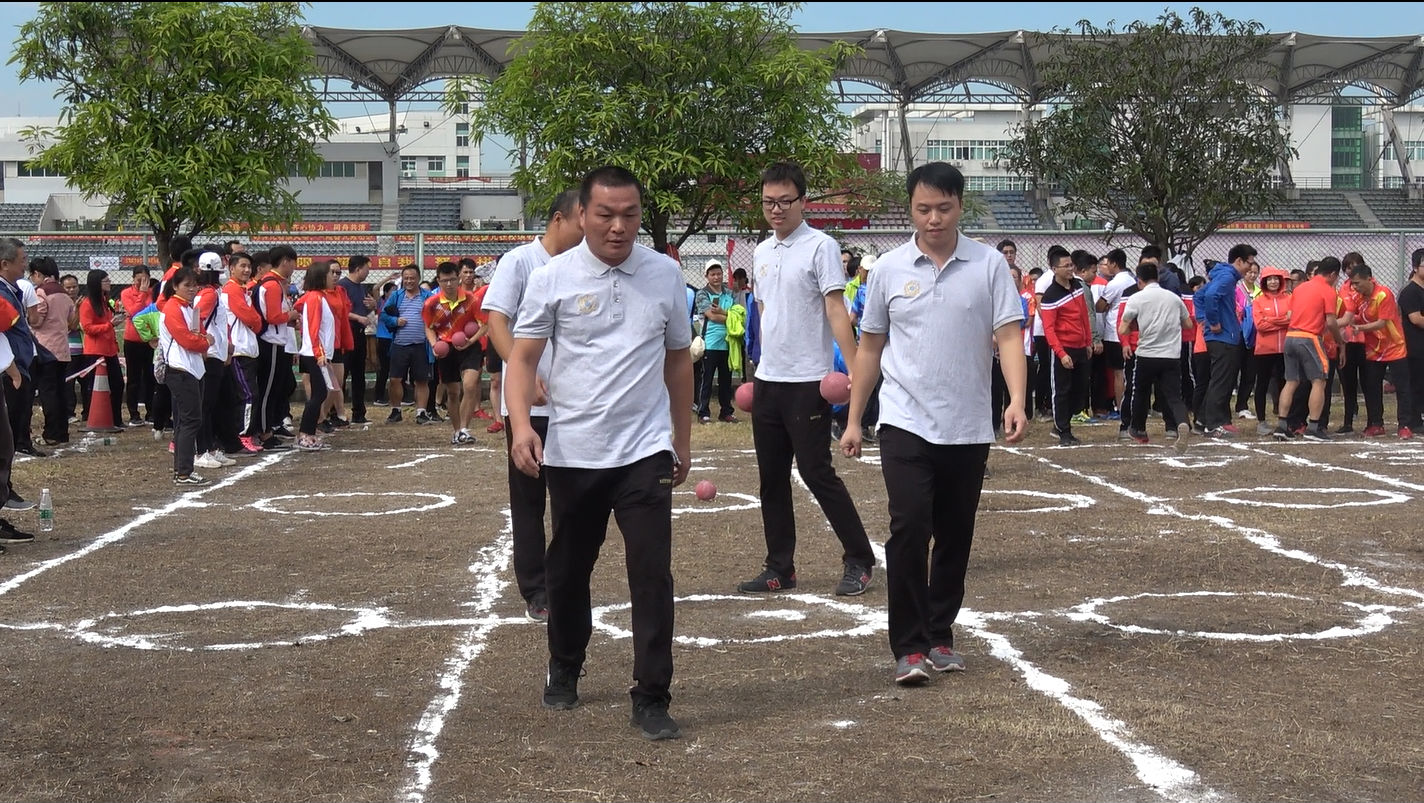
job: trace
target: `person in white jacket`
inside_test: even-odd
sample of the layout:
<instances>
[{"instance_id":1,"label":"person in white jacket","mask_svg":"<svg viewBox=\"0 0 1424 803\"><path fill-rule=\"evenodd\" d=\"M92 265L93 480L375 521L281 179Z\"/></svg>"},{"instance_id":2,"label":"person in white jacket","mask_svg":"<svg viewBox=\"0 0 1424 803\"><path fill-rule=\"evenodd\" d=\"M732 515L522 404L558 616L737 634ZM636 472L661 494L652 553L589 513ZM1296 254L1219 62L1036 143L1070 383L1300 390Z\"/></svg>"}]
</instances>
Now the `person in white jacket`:
<instances>
[{"instance_id":1,"label":"person in white jacket","mask_svg":"<svg viewBox=\"0 0 1424 803\"><path fill-rule=\"evenodd\" d=\"M205 371L205 356L214 338L202 330L198 312L193 303L198 287L198 277L196 268L185 266L179 268L165 285L160 305L162 324L160 328L158 353L166 366L164 382L171 392L174 424L174 483L181 486L200 486L210 481L193 472L202 401L200 384Z\"/></svg>"}]
</instances>

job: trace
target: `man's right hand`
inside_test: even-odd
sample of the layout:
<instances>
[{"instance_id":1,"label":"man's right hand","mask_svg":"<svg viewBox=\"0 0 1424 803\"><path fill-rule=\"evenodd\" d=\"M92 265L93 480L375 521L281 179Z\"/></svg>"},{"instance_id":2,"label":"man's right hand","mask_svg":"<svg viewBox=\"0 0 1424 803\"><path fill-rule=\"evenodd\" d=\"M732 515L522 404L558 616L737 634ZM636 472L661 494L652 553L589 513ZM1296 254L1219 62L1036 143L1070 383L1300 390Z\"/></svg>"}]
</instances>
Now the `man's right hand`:
<instances>
[{"instance_id":1,"label":"man's right hand","mask_svg":"<svg viewBox=\"0 0 1424 803\"><path fill-rule=\"evenodd\" d=\"M399 328L403 327L407 324L406 319L402 318L397 318L396 323L396 327Z\"/></svg>"},{"instance_id":2,"label":"man's right hand","mask_svg":"<svg viewBox=\"0 0 1424 803\"><path fill-rule=\"evenodd\" d=\"M537 478L541 470L543 459L543 452L542 443L537 433L530 427L524 427L515 431L512 436L509 453L516 467L523 473L532 478Z\"/></svg>"},{"instance_id":3,"label":"man's right hand","mask_svg":"<svg viewBox=\"0 0 1424 803\"><path fill-rule=\"evenodd\" d=\"M1060 357L1060 362L1065 369L1072 370L1074 367L1074 362L1069 355L1066 354Z\"/></svg>"}]
</instances>

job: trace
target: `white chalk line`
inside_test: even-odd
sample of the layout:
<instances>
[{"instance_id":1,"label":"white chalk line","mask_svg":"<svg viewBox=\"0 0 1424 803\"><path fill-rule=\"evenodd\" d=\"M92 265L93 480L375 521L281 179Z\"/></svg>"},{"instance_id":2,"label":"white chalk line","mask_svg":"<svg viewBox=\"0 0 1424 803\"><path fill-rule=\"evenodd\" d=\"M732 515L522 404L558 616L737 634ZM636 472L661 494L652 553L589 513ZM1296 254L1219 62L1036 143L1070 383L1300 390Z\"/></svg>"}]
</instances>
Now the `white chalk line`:
<instances>
[{"instance_id":1,"label":"white chalk line","mask_svg":"<svg viewBox=\"0 0 1424 803\"><path fill-rule=\"evenodd\" d=\"M369 517L427 512L455 505L457 500L450 495L413 491L386 492L321 492L302 494L292 494L262 498L245 506L268 513L284 515L299 515L309 517L329 517L352 516ZM286 510L279 507L275 503L293 500L332 498L351 498L356 497L394 497L400 499L410 499L415 496L435 500L429 504L421 506L375 511Z\"/></svg>"},{"instance_id":2,"label":"white chalk line","mask_svg":"<svg viewBox=\"0 0 1424 803\"><path fill-rule=\"evenodd\" d=\"M1310 460L1299 456L1262 449L1246 444L1234 443L1230 446L1235 449L1280 460L1295 466L1313 468L1320 471L1354 474L1393 487L1416 491L1424 491L1424 485L1369 471Z\"/></svg>"},{"instance_id":3,"label":"white chalk line","mask_svg":"<svg viewBox=\"0 0 1424 803\"><path fill-rule=\"evenodd\" d=\"M499 621L483 621L469 628L457 641L454 652L444 663L445 670L437 682L442 691L431 700L416 726L407 760L411 775L403 785L399 797L408 803L422 803L433 780L433 766L440 756L437 745L447 717L459 704L463 691L465 671L486 648L489 635L498 627ZM505 525L495 540L480 549L476 560L468 569L476 578L474 598L467 606L488 615L509 583L501 577L512 561L512 516L508 507L503 510Z\"/></svg>"},{"instance_id":4,"label":"white chalk line","mask_svg":"<svg viewBox=\"0 0 1424 803\"><path fill-rule=\"evenodd\" d=\"M424 462L454 456L447 454L427 454L402 463L386 466L385 469L395 469L410 468Z\"/></svg>"},{"instance_id":5,"label":"white chalk line","mask_svg":"<svg viewBox=\"0 0 1424 803\"><path fill-rule=\"evenodd\" d=\"M719 638L681 634L674 636L674 642L683 646L708 647L732 644L760 644L837 637L859 637L885 631L888 625L888 612L860 604L840 601L813 594L785 593L772 598L739 594L694 594L675 598L675 603L683 605L702 602L734 602L760 605L790 601L799 602L808 607L817 607L846 615L854 621L853 626L837 629L824 627L820 630L742 638ZM593 608L593 627L615 639L627 639L633 636L632 631L606 621L607 614L629 610L631 602L620 602ZM803 621L806 615L800 611L782 608L747 612L746 617L791 621Z\"/></svg>"},{"instance_id":6,"label":"white chalk line","mask_svg":"<svg viewBox=\"0 0 1424 803\"><path fill-rule=\"evenodd\" d=\"M0 584L0 596L9 593L31 579L50 570L79 559L125 538L136 529L177 511L201 505L201 497L232 485L278 462L292 452L280 452L262 458L215 483L202 489L184 493L170 503L137 517L121 527L99 536L83 547L75 551L37 564L32 568Z\"/></svg>"}]
</instances>

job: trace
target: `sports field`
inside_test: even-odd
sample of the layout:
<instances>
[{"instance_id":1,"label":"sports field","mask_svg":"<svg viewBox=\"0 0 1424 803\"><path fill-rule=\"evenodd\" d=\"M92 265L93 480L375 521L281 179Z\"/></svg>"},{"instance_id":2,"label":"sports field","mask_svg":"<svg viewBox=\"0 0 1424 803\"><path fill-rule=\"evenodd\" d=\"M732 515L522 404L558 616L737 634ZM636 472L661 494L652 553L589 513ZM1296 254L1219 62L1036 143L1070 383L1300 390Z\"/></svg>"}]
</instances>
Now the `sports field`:
<instances>
[{"instance_id":1,"label":"sports field","mask_svg":"<svg viewBox=\"0 0 1424 803\"><path fill-rule=\"evenodd\" d=\"M628 723L631 656L620 538L612 531L594 578L596 629L577 710L550 713L539 706L546 656L542 626L526 621L511 575L503 441L481 434L477 447L449 447L447 426L377 425L332 436L331 452L271 454L213 473L214 485L180 494L169 481L169 456L143 431L124 433L118 446L76 445L48 459L22 459L15 471L21 492L55 489L58 528L0 557L0 654L6 680L0 798L35 800L1148 800L1417 800L1424 789L1424 448L1392 438L1328 443L1198 443L1183 457L1163 445L1118 444L1115 427L1082 427L1083 447L1059 448L1037 421L1024 445L992 452L959 640L969 670L910 690L894 686L886 636L883 573L859 599L831 595L841 571L838 546L808 492L798 498L800 588L775 598L737 595L735 584L759 571L763 548L748 424L696 427L693 474L675 497L674 571L678 596L673 707L686 738L649 744ZM875 541L884 542L888 523L876 451L861 461L835 459ZM718 498L697 502L691 483L714 479Z\"/></svg>"}]
</instances>

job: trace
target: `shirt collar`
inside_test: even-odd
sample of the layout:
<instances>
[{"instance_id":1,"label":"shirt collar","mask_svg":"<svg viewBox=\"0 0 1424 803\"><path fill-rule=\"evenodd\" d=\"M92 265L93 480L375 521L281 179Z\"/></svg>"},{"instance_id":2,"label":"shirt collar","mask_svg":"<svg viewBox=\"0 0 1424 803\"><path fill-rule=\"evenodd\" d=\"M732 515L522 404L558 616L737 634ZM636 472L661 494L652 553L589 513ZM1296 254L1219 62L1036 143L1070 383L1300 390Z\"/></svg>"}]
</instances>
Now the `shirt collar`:
<instances>
[{"instance_id":1,"label":"shirt collar","mask_svg":"<svg viewBox=\"0 0 1424 803\"><path fill-rule=\"evenodd\" d=\"M965 250L965 244L967 239L961 231L957 236L956 247L945 267L957 262L967 262L972 260ZM917 234L912 233L910 237L910 243L917 253L915 263L918 264L922 260L929 262L932 267L936 265L933 258L919 248Z\"/></svg>"},{"instance_id":2,"label":"shirt collar","mask_svg":"<svg viewBox=\"0 0 1424 803\"><path fill-rule=\"evenodd\" d=\"M449 299L442 293L437 293L440 303L449 309L454 309L469 298L470 294L462 287L458 287L455 299Z\"/></svg>"},{"instance_id":3,"label":"shirt collar","mask_svg":"<svg viewBox=\"0 0 1424 803\"><path fill-rule=\"evenodd\" d=\"M593 254L589 248L585 239L580 245L583 261L590 272L596 276L605 277L610 271L615 269L628 276L632 276L636 274L639 264L639 257L638 246L635 244L628 257L619 265L611 266Z\"/></svg>"},{"instance_id":4,"label":"shirt collar","mask_svg":"<svg viewBox=\"0 0 1424 803\"><path fill-rule=\"evenodd\" d=\"M799 225L784 239L774 237L776 247L791 247L810 228L804 218Z\"/></svg>"}]
</instances>

